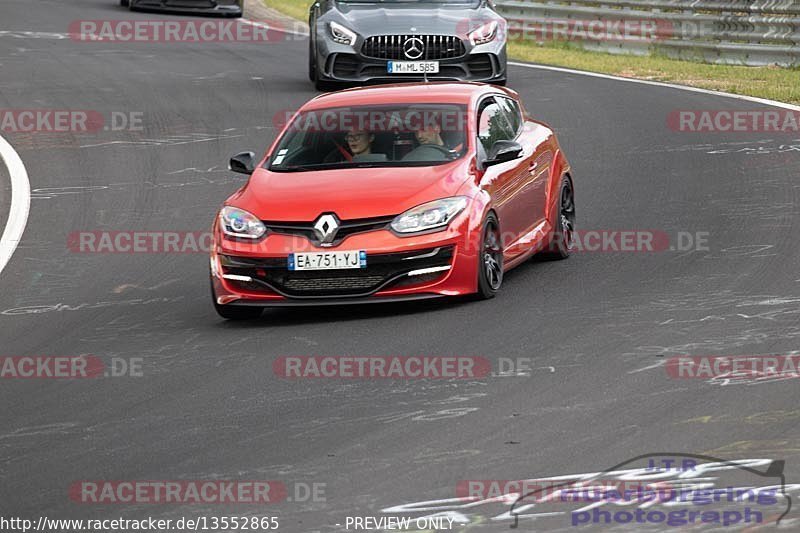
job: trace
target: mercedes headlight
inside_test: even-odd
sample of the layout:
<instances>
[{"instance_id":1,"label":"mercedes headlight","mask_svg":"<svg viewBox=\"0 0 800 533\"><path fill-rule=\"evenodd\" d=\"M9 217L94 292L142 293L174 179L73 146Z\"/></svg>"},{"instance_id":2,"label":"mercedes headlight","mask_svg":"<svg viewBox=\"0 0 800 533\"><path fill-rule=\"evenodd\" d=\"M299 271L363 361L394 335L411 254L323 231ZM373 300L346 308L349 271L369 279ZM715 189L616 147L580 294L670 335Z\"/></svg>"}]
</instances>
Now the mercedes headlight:
<instances>
[{"instance_id":1,"label":"mercedes headlight","mask_svg":"<svg viewBox=\"0 0 800 533\"><path fill-rule=\"evenodd\" d=\"M332 21L330 23L330 29L333 40L338 43L353 46L356 41L356 34L352 31L342 25Z\"/></svg>"},{"instance_id":2,"label":"mercedes headlight","mask_svg":"<svg viewBox=\"0 0 800 533\"><path fill-rule=\"evenodd\" d=\"M498 21L491 21L481 26L469 33L469 38L473 45L479 45L488 43L492 41L496 38L498 30Z\"/></svg>"},{"instance_id":3,"label":"mercedes headlight","mask_svg":"<svg viewBox=\"0 0 800 533\"><path fill-rule=\"evenodd\" d=\"M266 232L266 228L262 221L250 213L242 209L227 206L222 208L219 215L220 225L225 235L238 238L253 239L257 239L263 236Z\"/></svg>"},{"instance_id":4,"label":"mercedes headlight","mask_svg":"<svg viewBox=\"0 0 800 533\"><path fill-rule=\"evenodd\" d=\"M413 208L398 216L391 222L391 227L396 233L409 234L443 228L447 226L467 205L468 201L466 197L459 196L432 201Z\"/></svg>"}]
</instances>

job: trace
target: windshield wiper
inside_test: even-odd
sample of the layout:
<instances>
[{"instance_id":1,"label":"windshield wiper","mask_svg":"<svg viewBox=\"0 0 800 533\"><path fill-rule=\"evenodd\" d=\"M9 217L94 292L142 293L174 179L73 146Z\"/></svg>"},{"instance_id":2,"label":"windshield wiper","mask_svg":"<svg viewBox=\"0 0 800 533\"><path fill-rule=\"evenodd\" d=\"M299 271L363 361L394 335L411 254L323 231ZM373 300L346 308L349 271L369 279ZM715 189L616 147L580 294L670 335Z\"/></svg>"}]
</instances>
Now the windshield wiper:
<instances>
[{"instance_id":1,"label":"windshield wiper","mask_svg":"<svg viewBox=\"0 0 800 533\"><path fill-rule=\"evenodd\" d=\"M434 166L450 162L455 159L447 159L438 161L413 160L401 161L374 161L352 162L343 162L305 165L277 166L268 167L270 171L279 172L299 172L319 170L349 169L358 168L388 168L428 166Z\"/></svg>"},{"instance_id":2,"label":"windshield wiper","mask_svg":"<svg viewBox=\"0 0 800 533\"><path fill-rule=\"evenodd\" d=\"M299 165L279 166L271 166L269 170L287 172L298 171L321 170L340 168L344 167L342 162L330 162L328 163L323 163Z\"/></svg>"}]
</instances>

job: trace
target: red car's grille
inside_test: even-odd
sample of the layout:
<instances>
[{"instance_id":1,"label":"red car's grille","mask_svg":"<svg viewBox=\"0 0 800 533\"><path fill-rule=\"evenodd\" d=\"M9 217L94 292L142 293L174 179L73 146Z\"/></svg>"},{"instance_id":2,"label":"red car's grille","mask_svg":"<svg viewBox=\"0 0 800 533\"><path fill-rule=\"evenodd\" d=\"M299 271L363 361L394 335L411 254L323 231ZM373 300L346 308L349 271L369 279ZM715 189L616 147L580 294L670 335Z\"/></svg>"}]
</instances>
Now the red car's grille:
<instances>
[{"instance_id":1,"label":"red car's grille","mask_svg":"<svg viewBox=\"0 0 800 533\"><path fill-rule=\"evenodd\" d=\"M400 253L367 255L367 267L362 269L307 271L288 271L288 261L285 257L260 259L226 256L220 256L222 266L225 273L251 277L254 281L246 283L249 290L259 286L271 292L276 292L290 298L341 297L367 296L380 290L395 286L400 286L432 280L447 273L425 274L418 276L407 276L412 271L434 267L450 265L453 257L453 246L448 246Z\"/></svg>"},{"instance_id":2,"label":"red car's grille","mask_svg":"<svg viewBox=\"0 0 800 533\"><path fill-rule=\"evenodd\" d=\"M336 245L342 242L346 237L357 234L387 228L390 223L394 220L395 216L381 217L349 220L341 221L332 244ZM303 236L316 245L321 244L313 228L315 222L281 222L263 221L266 227L268 232L296 236Z\"/></svg>"},{"instance_id":3,"label":"red car's grille","mask_svg":"<svg viewBox=\"0 0 800 533\"><path fill-rule=\"evenodd\" d=\"M384 279L384 275L364 275L358 276L316 277L303 279L296 276L286 277L284 284L285 289L294 293L308 292L347 291L353 290L360 291L367 290L380 284Z\"/></svg>"}]
</instances>

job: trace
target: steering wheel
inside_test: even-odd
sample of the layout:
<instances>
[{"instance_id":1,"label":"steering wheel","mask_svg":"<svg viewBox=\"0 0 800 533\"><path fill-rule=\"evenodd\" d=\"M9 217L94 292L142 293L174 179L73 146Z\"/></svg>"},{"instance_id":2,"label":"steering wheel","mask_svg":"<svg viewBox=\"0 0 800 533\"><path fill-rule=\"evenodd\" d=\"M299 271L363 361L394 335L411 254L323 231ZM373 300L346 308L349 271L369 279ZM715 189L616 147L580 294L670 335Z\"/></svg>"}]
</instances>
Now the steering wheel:
<instances>
[{"instance_id":1,"label":"steering wheel","mask_svg":"<svg viewBox=\"0 0 800 533\"><path fill-rule=\"evenodd\" d=\"M452 155L451 150L445 146L441 145L435 145L431 144L433 145L425 145L423 146L434 148L441 152L445 155L447 159L450 159Z\"/></svg>"},{"instance_id":2,"label":"steering wheel","mask_svg":"<svg viewBox=\"0 0 800 533\"><path fill-rule=\"evenodd\" d=\"M452 153L447 147L439 145L428 144L419 146L403 157L403 160L424 161L433 161L448 160L452 159Z\"/></svg>"}]
</instances>

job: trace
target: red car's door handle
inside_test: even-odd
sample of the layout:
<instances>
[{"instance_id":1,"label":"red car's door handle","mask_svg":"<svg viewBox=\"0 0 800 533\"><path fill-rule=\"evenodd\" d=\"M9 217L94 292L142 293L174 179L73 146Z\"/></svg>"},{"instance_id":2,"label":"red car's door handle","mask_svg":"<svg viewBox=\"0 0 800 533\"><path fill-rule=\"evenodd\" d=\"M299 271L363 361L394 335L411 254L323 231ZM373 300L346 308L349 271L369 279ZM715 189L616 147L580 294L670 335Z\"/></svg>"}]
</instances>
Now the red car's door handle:
<instances>
[{"instance_id":1,"label":"red car's door handle","mask_svg":"<svg viewBox=\"0 0 800 533\"><path fill-rule=\"evenodd\" d=\"M529 170L533 171L537 169L539 164L538 162L534 162L530 164L529 169Z\"/></svg>"}]
</instances>

